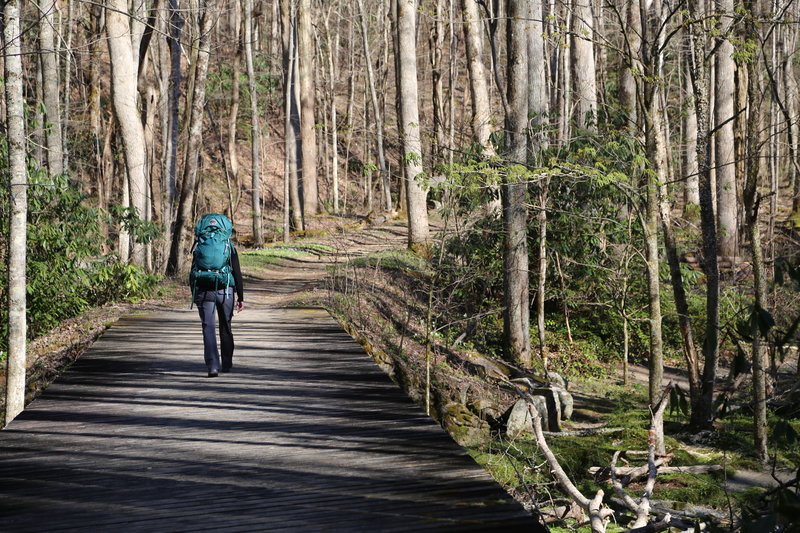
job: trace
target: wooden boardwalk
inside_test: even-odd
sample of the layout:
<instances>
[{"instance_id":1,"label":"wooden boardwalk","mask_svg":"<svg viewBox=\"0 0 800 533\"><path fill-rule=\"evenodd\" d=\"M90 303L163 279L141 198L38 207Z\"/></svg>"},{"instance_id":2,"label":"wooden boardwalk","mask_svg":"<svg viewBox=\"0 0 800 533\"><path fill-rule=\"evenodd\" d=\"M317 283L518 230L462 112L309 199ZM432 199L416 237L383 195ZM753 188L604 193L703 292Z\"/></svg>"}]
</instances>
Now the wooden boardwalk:
<instances>
[{"instance_id":1,"label":"wooden boardwalk","mask_svg":"<svg viewBox=\"0 0 800 533\"><path fill-rule=\"evenodd\" d=\"M252 305L233 320L237 345L233 373L206 378L199 321L195 310L164 311L125 319L110 329L93 347L0 435L0 532L91 531L155 532L206 531L539 531L536 522L380 371L358 345L324 311L317 309L272 309Z\"/></svg>"}]
</instances>

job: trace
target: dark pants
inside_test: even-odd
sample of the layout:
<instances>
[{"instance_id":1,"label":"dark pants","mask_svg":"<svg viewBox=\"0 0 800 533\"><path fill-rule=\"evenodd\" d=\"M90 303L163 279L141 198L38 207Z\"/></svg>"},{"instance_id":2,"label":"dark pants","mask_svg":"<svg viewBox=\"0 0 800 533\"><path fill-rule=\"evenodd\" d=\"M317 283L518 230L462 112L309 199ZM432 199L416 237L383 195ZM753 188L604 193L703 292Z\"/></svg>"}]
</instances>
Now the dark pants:
<instances>
[{"instance_id":1,"label":"dark pants","mask_svg":"<svg viewBox=\"0 0 800 533\"><path fill-rule=\"evenodd\" d=\"M206 291L200 289L196 292L194 302L197 307L202 324L204 347L204 357L209 372L227 371L231 369L234 346L231 324L234 307L234 292L232 288ZM221 355L217 345L215 326L215 315L219 320L219 330L221 349Z\"/></svg>"}]
</instances>

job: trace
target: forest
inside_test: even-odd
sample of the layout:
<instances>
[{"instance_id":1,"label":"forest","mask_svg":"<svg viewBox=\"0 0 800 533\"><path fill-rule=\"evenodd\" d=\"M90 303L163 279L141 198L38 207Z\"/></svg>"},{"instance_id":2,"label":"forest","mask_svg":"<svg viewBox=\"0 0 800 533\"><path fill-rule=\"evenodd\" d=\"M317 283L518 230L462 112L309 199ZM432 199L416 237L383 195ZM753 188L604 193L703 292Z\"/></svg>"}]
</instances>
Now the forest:
<instances>
[{"instance_id":1,"label":"forest","mask_svg":"<svg viewBox=\"0 0 800 533\"><path fill-rule=\"evenodd\" d=\"M743 462L762 472L793 471L769 490L757 491L726 505L730 516L706 524L721 531L796 531L800 509L800 408L798 354L800 319L800 5L792 0L434 0L42 0L2 0L2 100L0 107L0 252L4 265L0 278L0 360L5 366L6 422L24 409L28 343L90 308L151 295L163 280L186 278L194 223L203 212L222 212L233 220L238 244L251 251L324 236L343 224L403 222L408 250L360 266L416 270L420 313L395 308L394 323L417 321L422 345L472 352L549 382L552 373L571 383L607 383L623 391L634 386L633 369L644 369L642 401L633 402L654 473L681 435L704 435L703 444L718 451L737 440ZM578 504L591 531L606 531L609 514L591 479L574 484L554 473L560 492ZM670 528L669 518L652 519L647 484L644 499L624 501L636 518L628 527ZM332 274L333 289L360 283L345 271ZM354 305L340 301L330 307L356 325ZM665 377L665 368L680 370L685 386ZM533 448L548 449L543 433L534 431ZM552 472L558 472L558 454L543 452Z\"/></svg>"}]
</instances>

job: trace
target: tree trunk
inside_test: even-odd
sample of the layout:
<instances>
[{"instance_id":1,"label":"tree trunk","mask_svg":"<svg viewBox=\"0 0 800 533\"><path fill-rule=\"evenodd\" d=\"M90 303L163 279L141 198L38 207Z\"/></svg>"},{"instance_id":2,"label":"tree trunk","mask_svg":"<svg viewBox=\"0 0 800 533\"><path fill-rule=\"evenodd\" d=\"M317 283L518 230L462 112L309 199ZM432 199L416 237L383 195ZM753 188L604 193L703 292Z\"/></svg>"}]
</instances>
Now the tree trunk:
<instances>
[{"instance_id":1,"label":"tree trunk","mask_svg":"<svg viewBox=\"0 0 800 533\"><path fill-rule=\"evenodd\" d=\"M314 50L311 21L311 0L298 0L297 35L298 64L300 91L300 128L301 142L302 184L304 211L305 216L319 214L318 193L317 156L315 109Z\"/></svg>"},{"instance_id":2,"label":"tree trunk","mask_svg":"<svg viewBox=\"0 0 800 533\"><path fill-rule=\"evenodd\" d=\"M254 247L263 247L262 215L261 210L261 134L259 118L258 97L253 59L253 0L244 0L244 45L251 109L251 145L252 167L251 177L252 193L252 226Z\"/></svg>"},{"instance_id":3,"label":"tree trunk","mask_svg":"<svg viewBox=\"0 0 800 533\"><path fill-rule=\"evenodd\" d=\"M205 104L205 90L210 54L210 36L214 24L215 6L212 0L200 0L198 8L199 30L196 44L197 54L189 130L180 199L168 266L168 272L173 275L181 274L185 269L185 252L184 241L188 226L191 222L202 141L204 108Z\"/></svg>"},{"instance_id":4,"label":"tree trunk","mask_svg":"<svg viewBox=\"0 0 800 533\"><path fill-rule=\"evenodd\" d=\"M363 0L358 0L358 5L360 16L360 21L362 32L362 39L370 99L375 124L376 144L376 153L378 161L378 167L380 172L384 194L383 199L383 209L388 212L392 210L392 203L390 185L390 179L384 149L383 115L379 106L374 73L372 63L372 57L369 44L367 22L367 15L364 7Z\"/></svg>"},{"instance_id":5,"label":"tree trunk","mask_svg":"<svg viewBox=\"0 0 800 533\"><path fill-rule=\"evenodd\" d=\"M298 158L300 154L300 120L297 93L297 84L298 70L296 57L297 53L296 45L297 41L296 28L297 19L296 0L281 1L282 38L284 55L283 60L286 71L286 79L284 88L288 105L286 112L289 118L289 128L285 133L286 142L285 147L285 156L288 160L289 169L290 211L292 225L295 230L302 231L304 227L304 213L300 194L299 163ZM291 61L292 69L288 69Z\"/></svg>"},{"instance_id":6,"label":"tree trunk","mask_svg":"<svg viewBox=\"0 0 800 533\"><path fill-rule=\"evenodd\" d=\"M288 243L290 239L292 204L297 207L299 199L296 188L296 178L292 184L292 159L296 157L295 146L295 139L289 134L294 132L292 125L291 114L293 95L293 73L295 68L294 59L294 26L291 22L294 18L294 4L287 11L284 26L284 58L285 64L284 111L284 192L283 227L283 240ZM289 2L285 0L282 3L282 10ZM293 189L296 197L290 201Z\"/></svg>"},{"instance_id":7,"label":"tree trunk","mask_svg":"<svg viewBox=\"0 0 800 533\"><path fill-rule=\"evenodd\" d=\"M527 187L525 167L527 160L528 84L527 34L525 30L527 15L527 4L525 0L508 0L508 45L507 93L508 111L505 122L509 166L502 190L503 217L505 234L504 245L504 326L505 350L510 360L526 366L530 364L530 334L527 229Z\"/></svg>"},{"instance_id":8,"label":"tree trunk","mask_svg":"<svg viewBox=\"0 0 800 533\"><path fill-rule=\"evenodd\" d=\"M442 162L446 144L445 129L444 88L444 72L442 59L445 39L443 0L433 0L433 18L431 32L429 39L429 52L431 67L433 129L432 148L430 152L431 168L436 169Z\"/></svg>"},{"instance_id":9,"label":"tree trunk","mask_svg":"<svg viewBox=\"0 0 800 533\"><path fill-rule=\"evenodd\" d=\"M461 0L468 74L469 74L472 109L472 128L474 141L482 148L485 155L490 156L495 155L494 148L489 141L491 130L491 114L487 80L483 59L482 19L479 14L476 0Z\"/></svg>"},{"instance_id":10,"label":"tree trunk","mask_svg":"<svg viewBox=\"0 0 800 533\"><path fill-rule=\"evenodd\" d=\"M20 45L22 41L19 0L5 0L3 8L4 81L6 123L7 127L8 165L10 188L10 221L8 249L8 348L6 362L6 403L4 425L8 424L24 409L26 380L26 339L27 333L26 318L27 196L27 173L25 143L22 57Z\"/></svg>"},{"instance_id":11,"label":"tree trunk","mask_svg":"<svg viewBox=\"0 0 800 533\"><path fill-rule=\"evenodd\" d=\"M736 166L734 144L734 114L735 88L734 84L735 66L733 58L734 48L727 34L731 29L731 21L734 16L734 0L716 0L716 5L721 18L718 30L723 34L715 55L715 93L714 120L716 131L714 137L716 158L714 164L716 172L717 207L717 220L719 235L719 252L722 257L734 259L737 251L737 215Z\"/></svg>"},{"instance_id":12,"label":"tree trunk","mask_svg":"<svg viewBox=\"0 0 800 533\"><path fill-rule=\"evenodd\" d=\"M528 98L529 113L532 118L533 133L531 139L532 151L534 152L547 147L547 129L549 113L549 101L546 74L546 65L547 59L545 51L543 5L543 0L532 0L530 4L530 11L528 25Z\"/></svg>"},{"instance_id":13,"label":"tree trunk","mask_svg":"<svg viewBox=\"0 0 800 533\"><path fill-rule=\"evenodd\" d=\"M91 129L94 163L95 180L98 200L98 208L107 210L106 191L107 187L106 178L103 171L103 144L101 140L104 136L101 123L101 95L102 91L100 65L100 61L90 61L88 72L88 94L89 122ZM86 38L89 43L89 53L92 57L96 57L101 53L100 49L102 42L102 13L103 9L100 4L92 4L90 8L89 17L90 21L87 25Z\"/></svg>"},{"instance_id":14,"label":"tree trunk","mask_svg":"<svg viewBox=\"0 0 800 533\"><path fill-rule=\"evenodd\" d=\"M244 50L244 44L242 36L242 19L241 6L239 0L235 0L231 15L233 19L232 24L233 34L232 38L235 48L233 57L232 70L231 104L228 123L228 152L230 160L231 176L237 192L237 205L241 189L239 176L240 170L237 148L238 116L240 104L240 83L241 61Z\"/></svg>"},{"instance_id":15,"label":"tree trunk","mask_svg":"<svg viewBox=\"0 0 800 533\"><path fill-rule=\"evenodd\" d=\"M57 60L57 48L55 38L56 12L55 0L45 0L41 5L40 32L39 39L41 48L40 53L42 73L42 83L45 119L45 134L47 165L50 177L64 173L63 160L63 152L60 107L60 93Z\"/></svg>"},{"instance_id":16,"label":"tree trunk","mask_svg":"<svg viewBox=\"0 0 800 533\"><path fill-rule=\"evenodd\" d=\"M593 37L593 17L591 0L572 0L572 32L571 36L572 50L572 72L575 101L575 122L578 128L595 131L597 122L597 86L595 72L595 55Z\"/></svg>"},{"instance_id":17,"label":"tree trunk","mask_svg":"<svg viewBox=\"0 0 800 533\"><path fill-rule=\"evenodd\" d=\"M328 42L328 70L330 99L331 145L331 172L334 214L340 214L339 183L338 134L338 122L336 102L336 81L337 63L336 58L339 50L340 42L340 33L336 32L335 38L331 42L331 32L328 26L328 20L326 17L326 31ZM378 121L379 126L382 132L382 126L381 121ZM382 152L382 136L379 145ZM391 198L389 195L389 208L391 208ZM389 187L387 182L386 186L387 192ZM377 105L377 98L374 103ZM380 159L385 161L380 155Z\"/></svg>"},{"instance_id":18,"label":"tree trunk","mask_svg":"<svg viewBox=\"0 0 800 533\"><path fill-rule=\"evenodd\" d=\"M166 164L167 174L165 178L165 204L164 209L165 227L169 228L168 238L172 239L174 235L175 205L178 199L177 182L177 172L178 144L180 132L179 120L180 116L179 109L182 79L181 66L181 48L180 43L183 20L179 8L178 0L169 0L168 4L169 16L169 31L167 38L169 49L170 66L168 104L168 145L166 153Z\"/></svg>"},{"instance_id":19,"label":"tree trunk","mask_svg":"<svg viewBox=\"0 0 800 533\"><path fill-rule=\"evenodd\" d=\"M397 16L396 28L398 45L395 50L398 58L399 78L398 97L400 109L399 122L402 139L402 150L406 181L406 196L408 215L408 244L411 250L426 246L429 236L428 217L426 204L427 196L427 189L419 178L423 172L421 139L419 115L416 40L416 26L417 0L396 0Z\"/></svg>"},{"instance_id":20,"label":"tree trunk","mask_svg":"<svg viewBox=\"0 0 800 533\"><path fill-rule=\"evenodd\" d=\"M719 280L717 239L710 159L711 144L709 137L708 74L704 60L705 52L702 41L703 37L696 25L688 25L686 32L686 49L689 55L688 71L691 77L697 123L697 158L699 181L701 227L703 244L703 262L706 279L706 309L705 336L703 347L703 369L701 394L691 398L691 424L694 429L712 428L714 414L713 397L719 353ZM688 4L689 17L695 21L705 14L698 8L698 0L690 0Z\"/></svg>"},{"instance_id":21,"label":"tree trunk","mask_svg":"<svg viewBox=\"0 0 800 533\"><path fill-rule=\"evenodd\" d=\"M61 142L63 154L63 168L65 172L69 172L69 160L70 154L67 140L69 135L69 126L72 114L71 107L72 75L72 64L74 56L73 47L73 39L75 31L73 29L76 25L74 20L75 4L74 0L68 0L66 21L62 24L61 31L66 34L64 68L64 96L63 113L60 120L62 123L61 133L62 135Z\"/></svg>"},{"instance_id":22,"label":"tree trunk","mask_svg":"<svg viewBox=\"0 0 800 533\"><path fill-rule=\"evenodd\" d=\"M645 142L645 157L652 167L644 169L646 190L643 229L645 240L645 259L648 299L649 321L649 388L650 408L654 412L663 394L663 355L662 314L660 296L660 267L658 233L659 212L661 207L660 186L668 180L668 172L662 113L660 103L661 97L658 82L662 76L662 43L659 31L662 21L660 4L654 6L643 27L640 61L646 80L640 83ZM662 417L653 420L655 432L655 446L658 453L665 453ZM641 0L640 9L644 13L647 8Z\"/></svg>"},{"instance_id":23,"label":"tree trunk","mask_svg":"<svg viewBox=\"0 0 800 533\"><path fill-rule=\"evenodd\" d=\"M138 46L132 44L132 28L126 0L108 0L106 11L106 27L111 65L112 92L114 111L117 116L123 142L126 168L130 190L130 204L136 211L136 216L142 219L146 217L147 201L147 191L149 179L144 138L144 131L138 108L138 60ZM131 262L138 266L145 266L145 245L134 240L132 247Z\"/></svg>"},{"instance_id":24,"label":"tree trunk","mask_svg":"<svg viewBox=\"0 0 800 533\"><path fill-rule=\"evenodd\" d=\"M620 107L627 117L629 126L633 131L637 131L638 122L637 95L636 81L634 77L634 71L638 71L641 66L639 57L641 42L641 29L642 25L639 4L639 0L625 0L625 25L619 28L624 39L622 65L622 69L620 73L619 92Z\"/></svg>"},{"instance_id":25,"label":"tree trunk","mask_svg":"<svg viewBox=\"0 0 800 533\"><path fill-rule=\"evenodd\" d=\"M758 179L762 169L762 152L766 141L761 121L763 96L759 76L760 69L765 66L757 54L747 65L747 110L745 140L745 184L743 192L746 225L751 246L751 257L753 269L754 299L751 325L754 428L754 445L756 458L765 466L768 461L767 388L766 371L768 364L760 326L762 312L767 308L767 285L762 244L758 218L761 196L758 190ZM745 23L745 32L747 40L757 43L763 43L752 18L746 18ZM752 17L762 18L765 14L759 12L758 0L752 0L745 3L745 9L750 9Z\"/></svg>"},{"instance_id":26,"label":"tree trunk","mask_svg":"<svg viewBox=\"0 0 800 533\"><path fill-rule=\"evenodd\" d=\"M699 178L697 162L697 116L694 109L694 101L691 78L689 71L689 63L686 54L682 54L682 72L684 79L684 85L683 128L683 137L686 143L682 155L682 174L685 181L684 193L684 216L696 218L700 203L699 192Z\"/></svg>"}]
</instances>

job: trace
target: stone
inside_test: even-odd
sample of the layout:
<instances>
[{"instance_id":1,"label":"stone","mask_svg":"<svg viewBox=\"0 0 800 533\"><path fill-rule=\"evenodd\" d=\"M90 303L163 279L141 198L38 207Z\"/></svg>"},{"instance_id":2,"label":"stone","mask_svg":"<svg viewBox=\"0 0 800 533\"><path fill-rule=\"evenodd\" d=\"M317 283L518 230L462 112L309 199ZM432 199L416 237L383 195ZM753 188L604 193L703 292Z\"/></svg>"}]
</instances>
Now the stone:
<instances>
[{"instance_id":1,"label":"stone","mask_svg":"<svg viewBox=\"0 0 800 533\"><path fill-rule=\"evenodd\" d=\"M526 400L520 398L509 410L506 422L506 429L505 433L507 438L512 440L523 434L533 434L533 424ZM542 424L543 430L548 431L547 409L546 403L543 397L539 396L534 396L532 400L533 406L539 414L542 419Z\"/></svg>"},{"instance_id":2,"label":"stone","mask_svg":"<svg viewBox=\"0 0 800 533\"><path fill-rule=\"evenodd\" d=\"M566 390L562 388L558 387L552 387L557 392L559 400L561 413L561 420L569 420L573 414L574 406L574 401L572 395Z\"/></svg>"},{"instance_id":3,"label":"stone","mask_svg":"<svg viewBox=\"0 0 800 533\"><path fill-rule=\"evenodd\" d=\"M532 390L532 394L544 398L546 409L546 413L542 415L543 421L547 422L548 431L557 432L561 432L561 404L558 392L555 387L543 387ZM543 429L545 424L543 422Z\"/></svg>"},{"instance_id":4,"label":"stone","mask_svg":"<svg viewBox=\"0 0 800 533\"><path fill-rule=\"evenodd\" d=\"M548 380L550 384L567 390L568 385L567 381L559 374L554 372L548 372L547 374Z\"/></svg>"},{"instance_id":5,"label":"stone","mask_svg":"<svg viewBox=\"0 0 800 533\"><path fill-rule=\"evenodd\" d=\"M470 409L483 420L494 419L499 419L502 414L498 405L494 402L488 399L480 398L469 404Z\"/></svg>"},{"instance_id":6,"label":"stone","mask_svg":"<svg viewBox=\"0 0 800 533\"><path fill-rule=\"evenodd\" d=\"M464 447L474 447L479 446L488 440L490 428L488 423L474 414L464 405L459 403L452 402L445 405L442 420L442 425L450 434L453 439L460 445Z\"/></svg>"}]
</instances>

